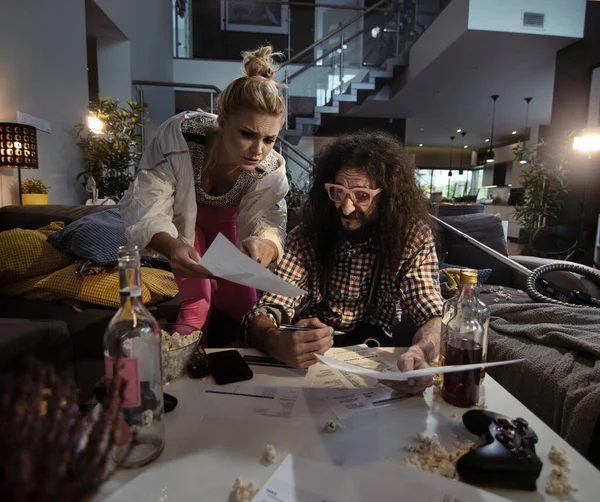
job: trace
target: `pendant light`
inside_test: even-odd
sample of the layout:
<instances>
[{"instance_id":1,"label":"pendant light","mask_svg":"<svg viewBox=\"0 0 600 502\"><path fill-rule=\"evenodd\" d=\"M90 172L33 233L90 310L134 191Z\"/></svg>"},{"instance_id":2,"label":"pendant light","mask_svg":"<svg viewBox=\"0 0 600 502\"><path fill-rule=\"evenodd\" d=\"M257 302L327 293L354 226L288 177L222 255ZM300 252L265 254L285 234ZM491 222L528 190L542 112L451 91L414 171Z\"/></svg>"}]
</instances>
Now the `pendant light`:
<instances>
[{"instance_id":1,"label":"pendant light","mask_svg":"<svg viewBox=\"0 0 600 502\"><path fill-rule=\"evenodd\" d=\"M453 142L455 138L455 136L451 136L450 138L451 142L450 155L450 169L448 173L449 178L450 177L454 174L452 173L453 161Z\"/></svg>"},{"instance_id":2,"label":"pendant light","mask_svg":"<svg viewBox=\"0 0 600 502\"><path fill-rule=\"evenodd\" d=\"M526 113L525 124L524 133L527 137L528 125L529 107L531 102L533 98L532 97L528 97L523 99L527 102L526 109ZM523 159L521 161L520 159L520 164L526 164L528 160Z\"/></svg>"},{"instance_id":3,"label":"pendant light","mask_svg":"<svg viewBox=\"0 0 600 502\"><path fill-rule=\"evenodd\" d=\"M460 154L460 164L459 175L463 175L464 172L463 167L463 151L465 148L464 142L466 133L466 131L461 131L462 140L461 143L462 149L461 147Z\"/></svg>"},{"instance_id":4,"label":"pendant light","mask_svg":"<svg viewBox=\"0 0 600 502\"><path fill-rule=\"evenodd\" d=\"M495 122L495 112L496 102L500 95L492 95L491 97L493 101L492 125L490 140L490 147L488 151L484 156L486 163L493 163L495 159L495 155L493 151L494 132Z\"/></svg>"}]
</instances>

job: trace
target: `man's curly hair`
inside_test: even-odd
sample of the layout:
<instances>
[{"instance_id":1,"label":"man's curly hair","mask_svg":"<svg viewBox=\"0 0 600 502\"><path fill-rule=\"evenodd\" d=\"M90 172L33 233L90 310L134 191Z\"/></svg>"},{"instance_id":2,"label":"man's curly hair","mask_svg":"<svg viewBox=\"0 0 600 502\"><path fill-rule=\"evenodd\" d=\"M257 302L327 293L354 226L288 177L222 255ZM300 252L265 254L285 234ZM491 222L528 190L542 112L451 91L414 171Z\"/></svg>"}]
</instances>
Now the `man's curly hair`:
<instances>
[{"instance_id":1,"label":"man's curly hair","mask_svg":"<svg viewBox=\"0 0 600 502\"><path fill-rule=\"evenodd\" d=\"M428 200L418 185L415 173L415 165L399 139L384 131L361 130L355 133L340 136L322 148L316 157L314 170L303 217L305 231L313 246L318 264L326 264L339 241L340 222L334 204L328 197L324 184L332 181L338 171L344 168L353 168L363 170L383 191L378 195L379 217L373 228L373 239L385 262L395 270L401 263L404 250L411 232L418 225L431 225Z\"/></svg>"}]
</instances>

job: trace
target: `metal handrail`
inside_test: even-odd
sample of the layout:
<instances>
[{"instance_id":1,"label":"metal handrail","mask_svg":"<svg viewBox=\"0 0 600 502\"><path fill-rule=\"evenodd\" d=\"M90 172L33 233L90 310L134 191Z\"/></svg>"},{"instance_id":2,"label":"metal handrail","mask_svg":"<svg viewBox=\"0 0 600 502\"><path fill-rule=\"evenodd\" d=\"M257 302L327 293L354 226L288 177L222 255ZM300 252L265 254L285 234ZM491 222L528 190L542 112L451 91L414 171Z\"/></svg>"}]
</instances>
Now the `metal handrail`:
<instances>
[{"instance_id":1,"label":"metal handrail","mask_svg":"<svg viewBox=\"0 0 600 502\"><path fill-rule=\"evenodd\" d=\"M310 168L314 166L313 160L311 159L293 145L283 138L282 137L278 137L277 141L303 160L308 164L309 168L305 167L295 160L293 159L303 170L309 174L311 174Z\"/></svg>"},{"instance_id":2,"label":"metal handrail","mask_svg":"<svg viewBox=\"0 0 600 502\"><path fill-rule=\"evenodd\" d=\"M331 38L371 12L377 9L382 5L388 3L389 0L380 0L380 1L359 14L320 39L307 47L293 57L282 63L279 67L280 69L292 63L311 51L315 48Z\"/></svg>"},{"instance_id":3,"label":"metal handrail","mask_svg":"<svg viewBox=\"0 0 600 502\"><path fill-rule=\"evenodd\" d=\"M214 85L200 84L177 83L171 82L149 81L144 81L134 80L131 85L147 86L170 87L188 88L210 90L216 93L222 92L221 89Z\"/></svg>"}]
</instances>

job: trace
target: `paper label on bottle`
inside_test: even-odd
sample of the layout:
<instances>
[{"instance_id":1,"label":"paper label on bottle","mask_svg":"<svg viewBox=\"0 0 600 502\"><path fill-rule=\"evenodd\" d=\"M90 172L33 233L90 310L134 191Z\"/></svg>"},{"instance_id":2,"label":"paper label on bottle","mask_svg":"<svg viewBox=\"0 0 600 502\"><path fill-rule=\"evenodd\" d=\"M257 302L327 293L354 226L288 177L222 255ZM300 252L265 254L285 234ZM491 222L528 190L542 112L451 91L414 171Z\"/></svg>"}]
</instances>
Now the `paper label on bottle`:
<instances>
[{"instance_id":1,"label":"paper label on bottle","mask_svg":"<svg viewBox=\"0 0 600 502\"><path fill-rule=\"evenodd\" d=\"M125 384L122 408L133 408L141 406L141 390L139 374L139 363L138 358L120 358L121 367L120 374ZM105 371L107 379L112 379L114 375L114 371L117 360L115 358L105 355Z\"/></svg>"}]
</instances>

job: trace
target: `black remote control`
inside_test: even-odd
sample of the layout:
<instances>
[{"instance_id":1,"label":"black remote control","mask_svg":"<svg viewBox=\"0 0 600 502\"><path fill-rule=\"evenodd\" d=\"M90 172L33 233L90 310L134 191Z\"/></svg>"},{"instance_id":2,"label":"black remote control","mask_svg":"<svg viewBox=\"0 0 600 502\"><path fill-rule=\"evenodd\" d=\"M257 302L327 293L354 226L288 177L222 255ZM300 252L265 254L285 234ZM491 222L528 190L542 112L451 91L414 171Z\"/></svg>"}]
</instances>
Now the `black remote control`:
<instances>
[{"instance_id":1,"label":"black remote control","mask_svg":"<svg viewBox=\"0 0 600 502\"><path fill-rule=\"evenodd\" d=\"M191 378L204 378L210 375L210 367L208 359L205 351L202 346L198 345L194 351L187 365L187 371Z\"/></svg>"},{"instance_id":2,"label":"black remote control","mask_svg":"<svg viewBox=\"0 0 600 502\"><path fill-rule=\"evenodd\" d=\"M460 457L457 462L456 467L461 480L475 485L536 491L536 481L542 471L542 463L535 451L535 445L538 441L538 437L525 419L521 418L512 419L493 412L482 410L469 410L463 416L463 423L469 431L484 436L485 443Z\"/></svg>"}]
</instances>

